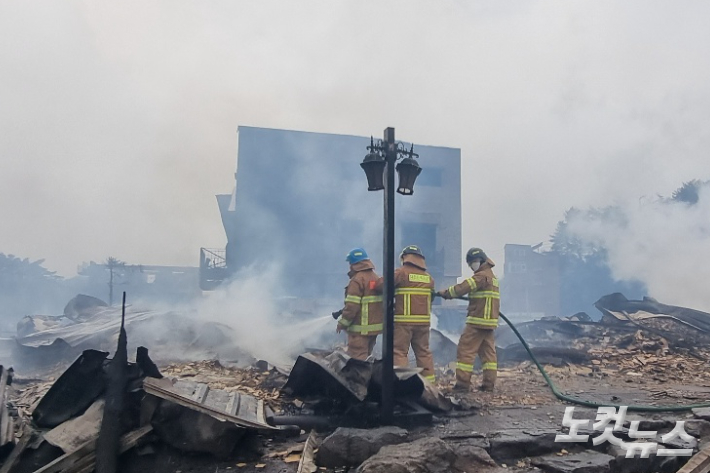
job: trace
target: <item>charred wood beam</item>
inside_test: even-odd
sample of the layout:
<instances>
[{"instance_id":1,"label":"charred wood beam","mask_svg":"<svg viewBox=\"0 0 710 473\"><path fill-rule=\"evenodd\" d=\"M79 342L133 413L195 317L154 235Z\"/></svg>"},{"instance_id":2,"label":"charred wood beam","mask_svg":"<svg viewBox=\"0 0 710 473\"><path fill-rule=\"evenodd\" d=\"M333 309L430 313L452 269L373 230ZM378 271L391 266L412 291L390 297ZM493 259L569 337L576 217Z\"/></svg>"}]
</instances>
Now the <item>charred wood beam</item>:
<instances>
[{"instance_id":1,"label":"charred wood beam","mask_svg":"<svg viewBox=\"0 0 710 473\"><path fill-rule=\"evenodd\" d=\"M570 363L581 363L589 360L589 355L584 351L578 349L563 347L532 347L531 350L536 357L549 357L558 358L563 361ZM499 347L499 361L503 362L512 361L523 361L529 359L529 355L522 345L515 345L501 349Z\"/></svg>"},{"instance_id":2,"label":"charred wood beam","mask_svg":"<svg viewBox=\"0 0 710 473\"><path fill-rule=\"evenodd\" d=\"M75 451L65 454L39 469L33 473L81 473L93 471L96 461L96 447L97 441L93 439L84 444ZM135 430L126 434L120 439L118 453L122 453L134 447L146 436L153 430L152 426L148 425Z\"/></svg>"},{"instance_id":3,"label":"charred wood beam","mask_svg":"<svg viewBox=\"0 0 710 473\"><path fill-rule=\"evenodd\" d=\"M108 378L103 418L96 445L96 473L116 473L118 460L120 436L122 432L121 415L124 408L128 378L127 373L128 366L127 353L127 336L125 330L125 317L126 293L123 291L122 318L117 347L115 355L107 370Z\"/></svg>"},{"instance_id":4,"label":"charred wood beam","mask_svg":"<svg viewBox=\"0 0 710 473\"><path fill-rule=\"evenodd\" d=\"M136 357L136 363L142 371L144 375L150 377L159 379L163 377L159 370L157 366L152 360L149 356L148 352L148 348L141 346L137 348Z\"/></svg>"}]
</instances>

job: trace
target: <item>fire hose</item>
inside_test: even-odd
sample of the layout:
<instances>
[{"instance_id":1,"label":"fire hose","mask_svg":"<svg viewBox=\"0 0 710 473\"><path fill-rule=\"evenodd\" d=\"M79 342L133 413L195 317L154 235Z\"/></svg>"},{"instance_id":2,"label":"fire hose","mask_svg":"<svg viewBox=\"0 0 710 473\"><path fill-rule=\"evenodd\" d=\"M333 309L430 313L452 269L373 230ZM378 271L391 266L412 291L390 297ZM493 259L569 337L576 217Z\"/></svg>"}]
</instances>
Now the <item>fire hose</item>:
<instances>
[{"instance_id":1,"label":"fire hose","mask_svg":"<svg viewBox=\"0 0 710 473\"><path fill-rule=\"evenodd\" d=\"M532 352L531 348L512 322L500 311L499 316L505 321L520 341L523 346L545 380L555 397L563 401L590 408L609 407L619 408L624 406L620 404L590 401L567 395L560 392L543 367ZM678 412L687 411L696 408L701 408L710 407L710 402L680 406L673 406L667 405L663 406L641 405L626 405L628 411L652 412ZM468 297L455 297L457 299L469 301ZM442 297L437 294L432 293L436 297Z\"/></svg>"}]
</instances>

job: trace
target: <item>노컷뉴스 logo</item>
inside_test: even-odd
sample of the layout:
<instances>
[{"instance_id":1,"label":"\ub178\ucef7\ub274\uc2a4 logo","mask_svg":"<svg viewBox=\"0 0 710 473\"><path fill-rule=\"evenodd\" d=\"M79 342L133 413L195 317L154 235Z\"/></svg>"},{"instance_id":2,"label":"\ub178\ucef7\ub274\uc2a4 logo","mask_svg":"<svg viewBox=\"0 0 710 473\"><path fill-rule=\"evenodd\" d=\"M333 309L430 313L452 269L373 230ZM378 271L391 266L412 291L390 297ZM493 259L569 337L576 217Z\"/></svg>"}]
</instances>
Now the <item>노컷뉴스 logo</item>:
<instances>
[{"instance_id":1,"label":"\ub178\ucef7\ub274\uc2a4 logo","mask_svg":"<svg viewBox=\"0 0 710 473\"><path fill-rule=\"evenodd\" d=\"M626 451L625 458L634 458L638 453L641 458L648 458L652 454L659 456L692 456L693 448L666 448L655 441L649 439L657 439L657 431L639 431L640 421L630 421L627 437L634 440L628 442L616 437L613 433L622 431L628 406L621 406L617 409L613 407L598 407L596 419L592 426L592 430L602 432L591 440L594 446L607 442L620 447ZM578 432L581 429L588 428L591 419L577 419L573 417L575 407L566 407L563 418L562 425L569 428L568 434L557 434L554 442L579 442L586 443L591 435ZM685 431L685 421L676 421L675 427L668 433L661 435L661 444L667 444L677 439L687 442L695 442L694 438Z\"/></svg>"}]
</instances>

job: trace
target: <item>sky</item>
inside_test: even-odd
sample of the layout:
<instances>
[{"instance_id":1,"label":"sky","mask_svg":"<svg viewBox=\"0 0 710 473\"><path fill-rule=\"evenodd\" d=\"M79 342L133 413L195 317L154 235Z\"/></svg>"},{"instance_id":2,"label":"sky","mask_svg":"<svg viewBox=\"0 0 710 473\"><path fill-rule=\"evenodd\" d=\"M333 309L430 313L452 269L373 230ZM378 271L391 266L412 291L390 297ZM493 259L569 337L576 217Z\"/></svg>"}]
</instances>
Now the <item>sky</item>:
<instances>
[{"instance_id":1,"label":"sky","mask_svg":"<svg viewBox=\"0 0 710 473\"><path fill-rule=\"evenodd\" d=\"M463 247L480 246L502 263L504 243L534 244L548 240L566 209L634 202L645 196L668 195L684 181L710 178L707 156L710 149L710 3L703 1L415 1L181 1L0 1L0 252L45 261L45 266L68 278L82 261L103 261L110 255L134 264L198 265L199 247L222 247L226 241L214 195L233 191L238 125L369 136L393 125L399 138L410 142L462 148Z\"/></svg>"}]
</instances>

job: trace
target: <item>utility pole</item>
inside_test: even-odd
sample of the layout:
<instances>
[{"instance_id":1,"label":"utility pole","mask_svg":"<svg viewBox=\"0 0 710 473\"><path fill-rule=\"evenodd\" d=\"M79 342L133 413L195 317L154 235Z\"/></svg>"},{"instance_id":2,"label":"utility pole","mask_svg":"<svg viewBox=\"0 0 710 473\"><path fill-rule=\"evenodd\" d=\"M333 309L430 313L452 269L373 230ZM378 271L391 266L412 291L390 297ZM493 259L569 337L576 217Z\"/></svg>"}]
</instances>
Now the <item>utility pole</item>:
<instances>
[{"instance_id":1,"label":"utility pole","mask_svg":"<svg viewBox=\"0 0 710 473\"><path fill-rule=\"evenodd\" d=\"M422 169L414 158L418 158L413 146L408 151L403 143L396 142L394 127L385 128L383 140L374 140L371 136L371 144L366 148L370 151L361 164L368 181L368 191L384 190L384 220L383 257L384 273L383 310L384 314L383 335L383 350L381 386L382 391L380 419L382 424L391 425L394 419L394 356L393 352L394 338L394 317L395 295L394 281L395 251L395 190L402 195L411 195L416 178ZM395 187L395 170L399 175L399 187Z\"/></svg>"},{"instance_id":2,"label":"utility pole","mask_svg":"<svg viewBox=\"0 0 710 473\"><path fill-rule=\"evenodd\" d=\"M394 358L393 354L394 334L394 308L395 298L394 294L395 236L395 165L397 158L397 147L394 128L390 127L384 130L385 157L386 161L385 172L384 221L384 243L383 247L384 275L384 282L383 307L384 313L382 385L381 418L383 424L391 424L394 416Z\"/></svg>"}]
</instances>

